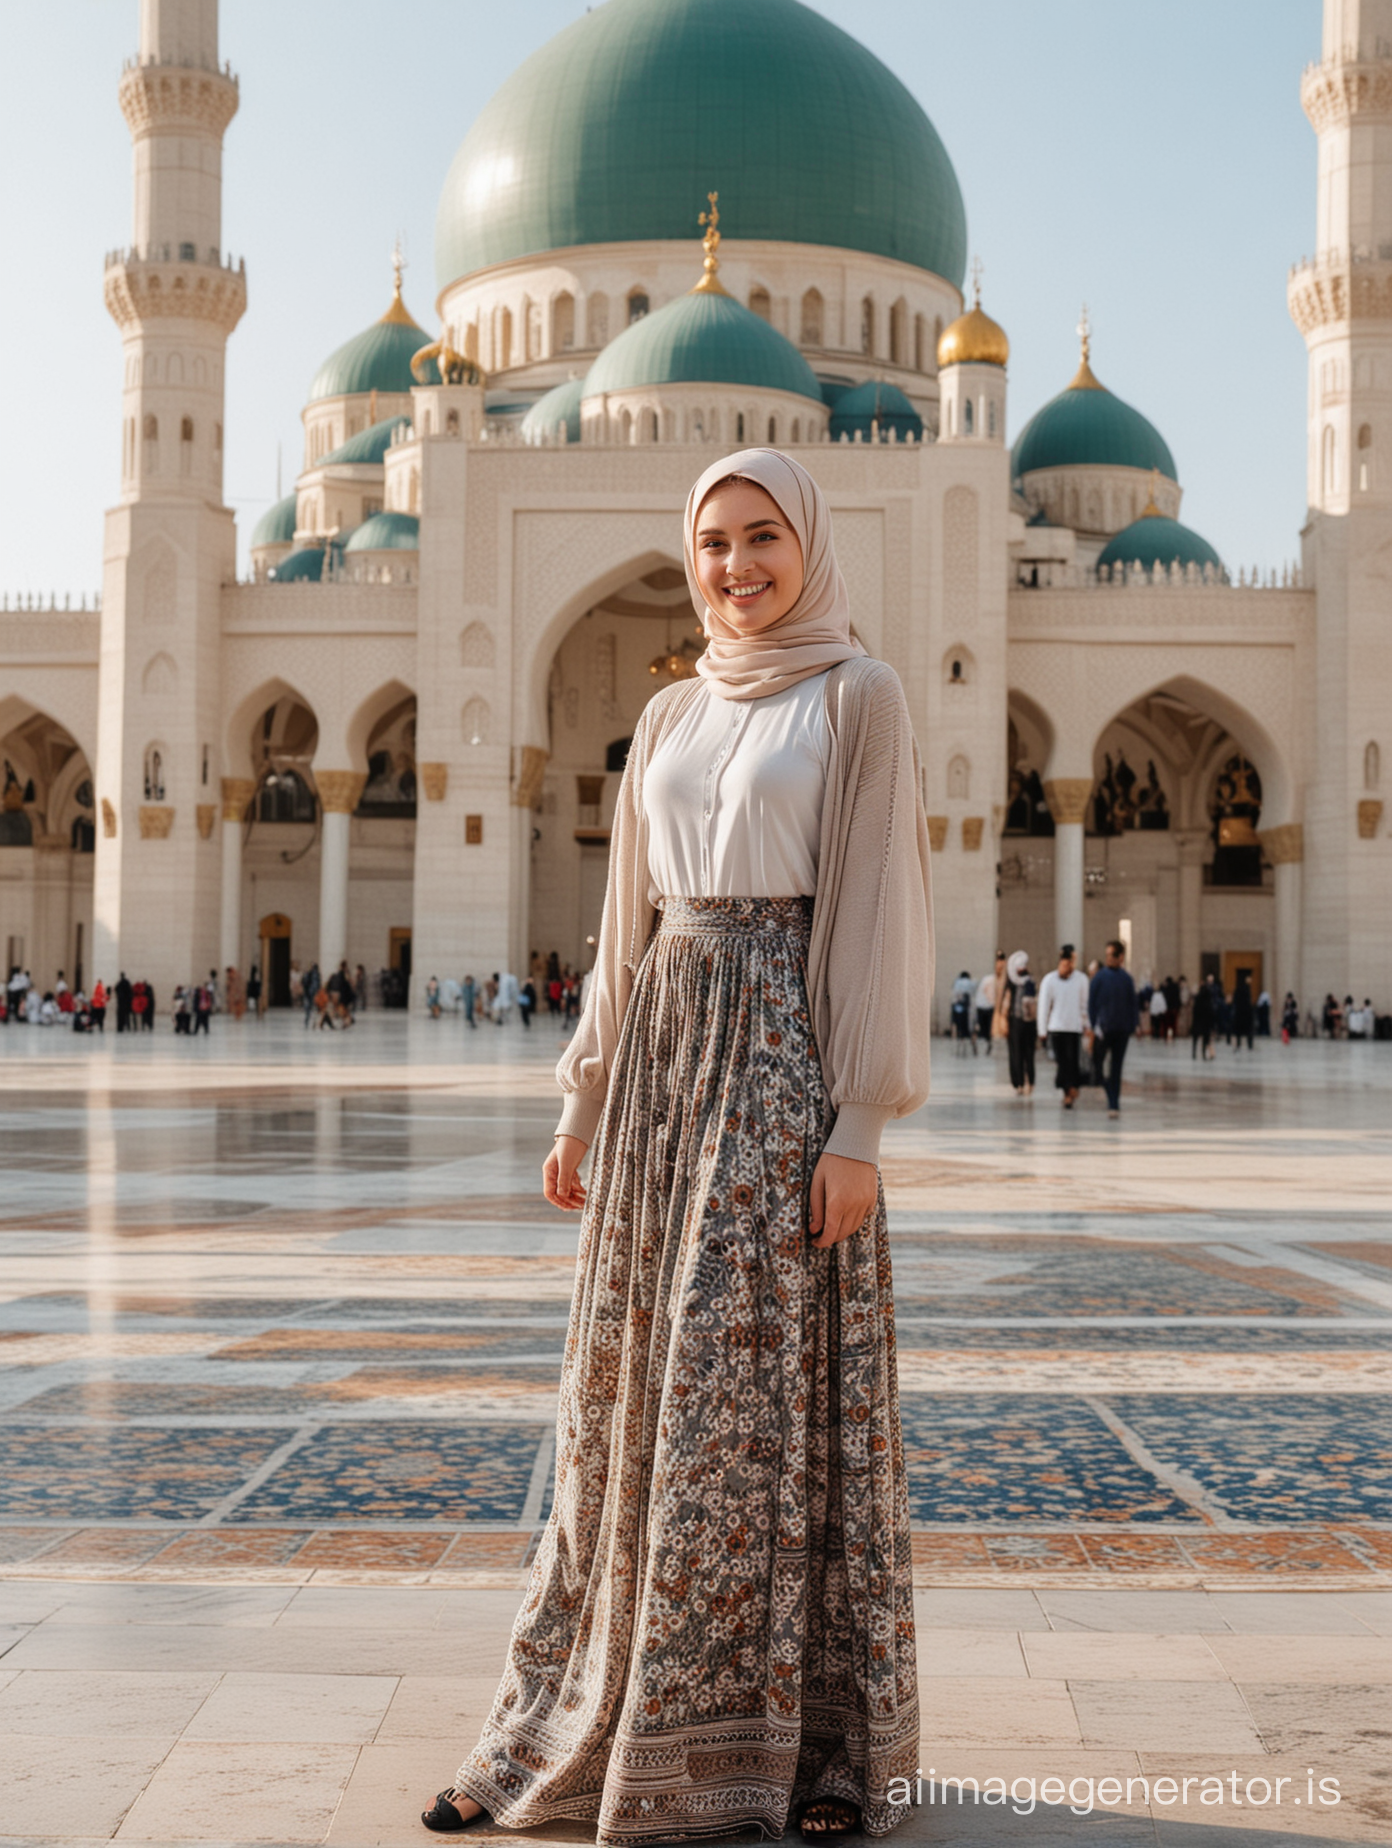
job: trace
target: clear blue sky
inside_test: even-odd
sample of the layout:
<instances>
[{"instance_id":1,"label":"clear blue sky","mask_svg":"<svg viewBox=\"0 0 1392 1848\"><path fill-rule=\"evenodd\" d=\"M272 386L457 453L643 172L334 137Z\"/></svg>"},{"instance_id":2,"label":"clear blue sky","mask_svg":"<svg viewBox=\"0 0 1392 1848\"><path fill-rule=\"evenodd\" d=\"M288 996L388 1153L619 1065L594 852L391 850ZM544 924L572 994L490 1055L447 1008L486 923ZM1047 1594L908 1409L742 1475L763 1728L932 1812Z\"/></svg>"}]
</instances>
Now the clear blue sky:
<instances>
[{"instance_id":1,"label":"clear blue sky","mask_svg":"<svg viewBox=\"0 0 1392 1848\"><path fill-rule=\"evenodd\" d=\"M1298 106L1299 71L1319 50L1319 0L1169 0L1161 7L1091 0L816 0L819 10L872 47L920 99L951 153L966 201L971 249L984 260L986 304L1011 335L1010 433L1072 377L1080 302L1090 305L1098 376L1155 421L1174 453L1185 492L1184 514L1234 567L1294 558L1304 512L1305 356L1285 307L1285 270L1314 244L1315 139ZM229 346L226 492L245 535L274 492L278 442L288 491L301 451L299 411L318 362L383 311L389 298L389 252L399 230L408 249L407 302L425 326L433 320L432 228L438 191L454 150L481 105L529 52L584 10L583 0L421 0L391 8L375 0L237 0L223 7L222 50L242 80L242 107L226 138L224 245L247 259L250 308ZM118 492L120 367L118 333L102 307L102 253L130 240L130 151L115 92L122 58L137 47L138 0L46 0L5 8L8 80L0 127L0 245L8 253L0 306L9 436L0 459L0 590L89 592L100 585L102 514Z\"/></svg>"}]
</instances>

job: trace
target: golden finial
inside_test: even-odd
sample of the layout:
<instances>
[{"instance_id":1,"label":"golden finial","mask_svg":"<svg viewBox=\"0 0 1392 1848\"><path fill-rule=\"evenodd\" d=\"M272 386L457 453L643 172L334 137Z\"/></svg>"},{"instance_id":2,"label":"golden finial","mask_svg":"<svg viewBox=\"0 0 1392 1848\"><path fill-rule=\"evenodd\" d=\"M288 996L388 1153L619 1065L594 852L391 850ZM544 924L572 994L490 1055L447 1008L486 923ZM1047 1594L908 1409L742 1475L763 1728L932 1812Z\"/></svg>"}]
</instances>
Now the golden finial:
<instances>
[{"instance_id":1,"label":"golden finial","mask_svg":"<svg viewBox=\"0 0 1392 1848\"><path fill-rule=\"evenodd\" d=\"M705 253L703 276L690 292L728 295L727 291L718 279L718 250L721 240L721 234L719 230L718 192L713 191L707 194L709 210L699 213L698 223L706 227L703 243Z\"/></svg>"},{"instance_id":2,"label":"golden finial","mask_svg":"<svg viewBox=\"0 0 1392 1848\"><path fill-rule=\"evenodd\" d=\"M1160 475L1158 468L1151 468L1148 501L1138 518L1165 517L1157 503L1156 496Z\"/></svg>"},{"instance_id":3,"label":"golden finial","mask_svg":"<svg viewBox=\"0 0 1392 1848\"><path fill-rule=\"evenodd\" d=\"M978 254L973 260L971 266L971 277L973 289L973 307L979 309L981 304L982 280L984 273L984 267Z\"/></svg>"},{"instance_id":4,"label":"golden finial","mask_svg":"<svg viewBox=\"0 0 1392 1848\"><path fill-rule=\"evenodd\" d=\"M381 322L417 326L404 304L402 289L402 276L406 263L399 234L394 245L391 259L393 272L393 299L388 309L381 318Z\"/></svg>"},{"instance_id":5,"label":"golden finial","mask_svg":"<svg viewBox=\"0 0 1392 1848\"><path fill-rule=\"evenodd\" d=\"M1080 362L1078 370L1068 389L1106 390L1093 373L1090 364L1091 327L1086 302L1082 308L1080 321L1076 330L1080 340Z\"/></svg>"},{"instance_id":6,"label":"golden finial","mask_svg":"<svg viewBox=\"0 0 1392 1848\"><path fill-rule=\"evenodd\" d=\"M436 365L441 384L484 384L484 376L476 362L453 347L448 327L442 327L439 339L419 349L411 358L410 367L414 379L420 384L426 384L425 369L432 360Z\"/></svg>"}]
</instances>

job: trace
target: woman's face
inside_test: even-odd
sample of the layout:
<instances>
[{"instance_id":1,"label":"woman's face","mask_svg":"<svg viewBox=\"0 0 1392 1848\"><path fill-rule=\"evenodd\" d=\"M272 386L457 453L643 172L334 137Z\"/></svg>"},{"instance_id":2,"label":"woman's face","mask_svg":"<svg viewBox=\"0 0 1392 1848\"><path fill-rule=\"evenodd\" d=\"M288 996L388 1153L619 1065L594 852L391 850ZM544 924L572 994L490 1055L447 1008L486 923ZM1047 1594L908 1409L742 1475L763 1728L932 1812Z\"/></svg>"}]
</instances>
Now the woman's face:
<instances>
[{"instance_id":1,"label":"woman's face","mask_svg":"<svg viewBox=\"0 0 1392 1848\"><path fill-rule=\"evenodd\" d=\"M752 482L734 481L718 485L701 504L696 521L695 556L697 577L706 603L742 635L752 636L771 628L789 612L803 589L804 567L799 541L772 496Z\"/></svg>"}]
</instances>

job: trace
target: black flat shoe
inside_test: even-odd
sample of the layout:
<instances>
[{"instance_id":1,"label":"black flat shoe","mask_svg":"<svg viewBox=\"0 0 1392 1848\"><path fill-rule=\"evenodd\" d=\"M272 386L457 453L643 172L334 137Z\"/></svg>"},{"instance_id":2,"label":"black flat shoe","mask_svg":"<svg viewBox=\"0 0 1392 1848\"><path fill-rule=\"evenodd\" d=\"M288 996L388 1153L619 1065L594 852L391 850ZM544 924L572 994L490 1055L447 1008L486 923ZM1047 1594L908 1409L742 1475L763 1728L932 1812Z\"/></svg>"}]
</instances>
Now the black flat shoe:
<instances>
[{"instance_id":1,"label":"black flat shoe","mask_svg":"<svg viewBox=\"0 0 1392 1848\"><path fill-rule=\"evenodd\" d=\"M459 1832L468 1828L482 1819L486 1812L481 1809L475 1816L465 1819L452 1801L450 1790L439 1792L433 1809L421 1812L421 1820L427 1828L437 1832Z\"/></svg>"},{"instance_id":2,"label":"black flat shoe","mask_svg":"<svg viewBox=\"0 0 1392 1848\"><path fill-rule=\"evenodd\" d=\"M803 1805L798 1813L798 1827L803 1840L809 1844L859 1832L862 1824L862 1813L858 1806L844 1799L831 1797L823 1799L815 1799ZM819 1826L810 1819L818 1811L823 1812L825 1826Z\"/></svg>"}]
</instances>

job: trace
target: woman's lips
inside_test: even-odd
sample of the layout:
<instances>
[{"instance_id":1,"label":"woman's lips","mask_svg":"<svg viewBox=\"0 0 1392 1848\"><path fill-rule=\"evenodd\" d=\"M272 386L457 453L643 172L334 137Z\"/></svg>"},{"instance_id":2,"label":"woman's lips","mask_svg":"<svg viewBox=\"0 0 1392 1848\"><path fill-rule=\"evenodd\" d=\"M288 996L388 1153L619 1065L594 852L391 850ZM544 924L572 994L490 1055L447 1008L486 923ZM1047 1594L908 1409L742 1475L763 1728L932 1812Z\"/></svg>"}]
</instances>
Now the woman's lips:
<instances>
[{"instance_id":1,"label":"woman's lips","mask_svg":"<svg viewBox=\"0 0 1392 1848\"><path fill-rule=\"evenodd\" d=\"M755 585L726 587L723 594L733 602L742 607L749 607L757 602L771 587L771 581L763 581Z\"/></svg>"}]
</instances>

